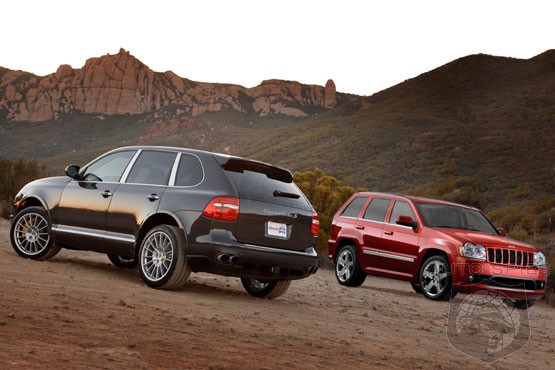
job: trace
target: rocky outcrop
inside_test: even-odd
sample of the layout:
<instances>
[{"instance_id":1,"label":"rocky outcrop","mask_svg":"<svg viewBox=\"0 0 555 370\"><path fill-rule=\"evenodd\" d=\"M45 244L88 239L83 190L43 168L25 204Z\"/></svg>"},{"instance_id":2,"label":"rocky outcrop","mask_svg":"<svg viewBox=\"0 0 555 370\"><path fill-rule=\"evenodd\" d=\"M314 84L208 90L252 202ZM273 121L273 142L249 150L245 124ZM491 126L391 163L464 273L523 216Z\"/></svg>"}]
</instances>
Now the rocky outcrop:
<instances>
[{"instance_id":1,"label":"rocky outcrop","mask_svg":"<svg viewBox=\"0 0 555 370\"><path fill-rule=\"evenodd\" d=\"M166 106L175 105L184 115L197 116L207 112L214 112L229 109L244 113L255 113L261 116L279 114L295 117L302 117L337 106L337 94L333 80L328 80L325 87L314 85L306 85L293 81L271 80L264 81L258 86L248 89L238 85L195 82L181 77L170 71L163 73L155 72L123 49L117 54L88 59L82 68L74 69L68 65L61 65L55 73L43 77L39 77L26 72L2 69L0 76L0 113L5 112L7 119L17 121L46 121L54 119L61 113L73 112L103 114L138 114L157 111Z\"/></svg>"}]
</instances>

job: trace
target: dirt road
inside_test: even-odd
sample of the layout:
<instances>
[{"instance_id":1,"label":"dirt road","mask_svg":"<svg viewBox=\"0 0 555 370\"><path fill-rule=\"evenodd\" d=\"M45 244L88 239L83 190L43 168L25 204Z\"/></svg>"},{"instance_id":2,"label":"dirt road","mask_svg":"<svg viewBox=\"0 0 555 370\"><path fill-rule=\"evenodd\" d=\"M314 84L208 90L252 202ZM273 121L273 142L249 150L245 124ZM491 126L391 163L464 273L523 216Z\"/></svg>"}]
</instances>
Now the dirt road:
<instances>
[{"instance_id":1,"label":"dirt road","mask_svg":"<svg viewBox=\"0 0 555 370\"><path fill-rule=\"evenodd\" d=\"M1 369L190 369L383 369L387 368L410 369L483 369L488 365L455 349L449 344L446 332L450 304L432 302L413 292L409 284L371 277L360 288L348 289L337 285L332 271L320 271L314 276L294 283L284 296L275 300L255 299L244 292L238 279L195 273L182 291L160 291L149 288L143 283L135 270L123 270L112 266L106 256L85 252L63 251L50 261L37 262L18 257L9 244L8 223L2 220L0 224L0 365ZM555 309L541 303L528 310L531 329L529 342L525 348L493 363L492 368L506 369L523 368L555 368Z\"/></svg>"}]
</instances>

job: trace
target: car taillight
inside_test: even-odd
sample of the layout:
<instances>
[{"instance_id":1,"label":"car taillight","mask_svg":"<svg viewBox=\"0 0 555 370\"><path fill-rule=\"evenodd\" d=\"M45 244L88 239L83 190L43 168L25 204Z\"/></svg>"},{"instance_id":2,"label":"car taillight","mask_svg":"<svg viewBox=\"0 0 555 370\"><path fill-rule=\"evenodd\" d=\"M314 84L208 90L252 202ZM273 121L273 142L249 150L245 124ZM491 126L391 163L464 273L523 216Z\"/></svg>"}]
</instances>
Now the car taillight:
<instances>
[{"instance_id":1,"label":"car taillight","mask_svg":"<svg viewBox=\"0 0 555 370\"><path fill-rule=\"evenodd\" d=\"M240 198L226 197L216 197L210 201L208 205L204 208L203 215L206 217L219 220L228 221L236 221L239 216L240 202Z\"/></svg>"},{"instance_id":2,"label":"car taillight","mask_svg":"<svg viewBox=\"0 0 555 370\"><path fill-rule=\"evenodd\" d=\"M319 232L319 221L318 216L315 212L312 216L312 222L311 231L312 235L317 237Z\"/></svg>"}]
</instances>

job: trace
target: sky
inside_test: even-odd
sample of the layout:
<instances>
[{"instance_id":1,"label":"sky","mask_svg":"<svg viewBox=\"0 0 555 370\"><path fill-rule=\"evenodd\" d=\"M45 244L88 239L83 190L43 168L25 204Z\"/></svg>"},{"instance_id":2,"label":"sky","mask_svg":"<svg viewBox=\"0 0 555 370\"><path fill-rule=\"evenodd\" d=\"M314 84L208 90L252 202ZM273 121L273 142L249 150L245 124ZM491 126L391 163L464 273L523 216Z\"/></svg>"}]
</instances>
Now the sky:
<instances>
[{"instance_id":1,"label":"sky","mask_svg":"<svg viewBox=\"0 0 555 370\"><path fill-rule=\"evenodd\" d=\"M237 84L250 88L267 79L295 80L305 84L323 85L331 78L340 92L370 95L414 77L464 56L478 53L526 59L555 48L555 1L549 0L455 0L334 0L200 0L196 1L180 0L101 0L89 1L67 0L0 0L0 66L11 69L28 71L41 76L55 72L59 65L67 64L80 69L88 58L117 53L122 47L157 72L172 71L182 77L197 81Z\"/></svg>"}]
</instances>

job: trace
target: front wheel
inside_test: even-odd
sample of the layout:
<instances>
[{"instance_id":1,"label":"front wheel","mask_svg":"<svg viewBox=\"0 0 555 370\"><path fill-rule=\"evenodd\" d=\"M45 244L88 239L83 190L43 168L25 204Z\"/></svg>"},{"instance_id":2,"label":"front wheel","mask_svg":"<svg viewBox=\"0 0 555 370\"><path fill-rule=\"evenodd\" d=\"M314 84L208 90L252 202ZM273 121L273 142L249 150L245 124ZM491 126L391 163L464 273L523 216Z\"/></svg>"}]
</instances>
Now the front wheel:
<instances>
[{"instance_id":1,"label":"front wheel","mask_svg":"<svg viewBox=\"0 0 555 370\"><path fill-rule=\"evenodd\" d=\"M21 210L15 217L12 223L10 233L10 238L12 246L17 253L23 257L38 260L42 260L50 258L56 255L60 251L61 246L53 241L51 234L51 227L49 217L44 208L32 206Z\"/></svg>"},{"instance_id":2,"label":"front wheel","mask_svg":"<svg viewBox=\"0 0 555 370\"><path fill-rule=\"evenodd\" d=\"M185 247L185 239L183 234L180 229L174 226L166 225L161 225L150 230L142 241L139 252L139 265L140 274L146 284L153 288L168 289L178 289L182 287L190 274L191 270L187 262L184 249Z\"/></svg>"},{"instance_id":3,"label":"front wheel","mask_svg":"<svg viewBox=\"0 0 555 370\"><path fill-rule=\"evenodd\" d=\"M425 260L421 267L419 275L419 285L425 297L432 300L444 301L454 297L452 285L451 272L447 257L443 255L434 255Z\"/></svg>"},{"instance_id":4,"label":"front wheel","mask_svg":"<svg viewBox=\"0 0 555 370\"><path fill-rule=\"evenodd\" d=\"M276 298L282 295L286 292L290 285L291 280L259 280L255 279L241 278L241 282L246 291L251 295L255 297L262 298L267 298L269 299Z\"/></svg>"},{"instance_id":5,"label":"front wheel","mask_svg":"<svg viewBox=\"0 0 555 370\"><path fill-rule=\"evenodd\" d=\"M365 281L366 275L359 265L355 247L351 245L345 245L340 250L335 263L335 273L337 281L342 285L353 287L358 287Z\"/></svg>"}]
</instances>

